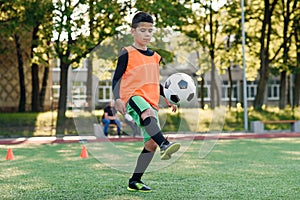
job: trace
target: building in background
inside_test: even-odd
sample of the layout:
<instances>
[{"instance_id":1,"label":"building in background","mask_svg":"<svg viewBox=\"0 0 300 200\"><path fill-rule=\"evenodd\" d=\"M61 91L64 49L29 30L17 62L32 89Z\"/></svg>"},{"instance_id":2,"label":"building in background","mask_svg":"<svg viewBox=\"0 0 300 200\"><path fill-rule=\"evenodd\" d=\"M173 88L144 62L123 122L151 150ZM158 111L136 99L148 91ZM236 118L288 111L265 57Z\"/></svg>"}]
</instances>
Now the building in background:
<instances>
[{"instance_id":1,"label":"building in background","mask_svg":"<svg viewBox=\"0 0 300 200\"><path fill-rule=\"evenodd\" d=\"M87 103L86 98L87 84L87 67L83 64L82 66L76 69L69 69L68 95L67 100L68 98L67 107L70 108L75 108L84 107ZM101 80L93 74L92 107L98 109L102 108L113 99L111 79ZM242 69L236 66L231 67L233 86L231 99L233 108L239 103L243 103ZM172 65L161 69L162 79L162 83L168 75L178 72L183 72L189 74L194 78L197 88L197 95L199 102L201 97L200 90L200 84L197 80L198 78L195 74L195 70L185 65L178 65L176 66ZM279 97L279 77L270 76L265 100L267 105L278 105ZM219 75L217 79L218 85L220 91L221 105L227 105L229 101L229 96L230 84L227 72L225 74ZM59 75L60 69L56 67L52 69L53 80L52 89L54 102L58 100L59 90ZM248 105L252 106L257 90L257 81L247 81L247 89ZM210 105L210 87L211 81L210 72L204 73L204 98L205 104ZM111 71L112 75L113 75L113 71Z\"/></svg>"}]
</instances>

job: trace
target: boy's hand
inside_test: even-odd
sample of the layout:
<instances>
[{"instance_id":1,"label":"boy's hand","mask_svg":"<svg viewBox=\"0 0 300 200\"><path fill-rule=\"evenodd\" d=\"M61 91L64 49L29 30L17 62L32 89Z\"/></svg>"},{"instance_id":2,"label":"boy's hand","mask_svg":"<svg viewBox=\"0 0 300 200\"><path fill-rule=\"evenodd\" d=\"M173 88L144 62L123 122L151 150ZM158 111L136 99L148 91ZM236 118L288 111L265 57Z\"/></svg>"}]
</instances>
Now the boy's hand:
<instances>
[{"instance_id":1,"label":"boy's hand","mask_svg":"<svg viewBox=\"0 0 300 200\"><path fill-rule=\"evenodd\" d=\"M124 103L120 100L122 99L116 99L115 102L115 106L116 110L120 112L121 114L125 115L126 113L126 109Z\"/></svg>"},{"instance_id":2,"label":"boy's hand","mask_svg":"<svg viewBox=\"0 0 300 200\"><path fill-rule=\"evenodd\" d=\"M178 107L176 106L178 105L172 104L171 103L172 112L176 112Z\"/></svg>"},{"instance_id":3,"label":"boy's hand","mask_svg":"<svg viewBox=\"0 0 300 200\"><path fill-rule=\"evenodd\" d=\"M172 112L176 112L178 107L176 106L178 105L172 104L170 103L166 97L165 100L165 101L168 106L172 108Z\"/></svg>"}]
</instances>

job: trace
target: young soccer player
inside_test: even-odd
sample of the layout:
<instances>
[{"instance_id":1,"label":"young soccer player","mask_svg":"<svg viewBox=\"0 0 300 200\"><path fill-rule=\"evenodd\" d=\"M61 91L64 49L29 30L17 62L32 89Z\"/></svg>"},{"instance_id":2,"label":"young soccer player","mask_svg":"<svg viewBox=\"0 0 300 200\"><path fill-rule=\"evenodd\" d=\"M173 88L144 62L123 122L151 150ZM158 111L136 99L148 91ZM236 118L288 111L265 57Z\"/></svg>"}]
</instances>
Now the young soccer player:
<instances>
[{"instance_id":1,"label":"young soccer player","mask_svg":"<svg viewBox=\"0 0 300 200\"><path fill-rule=\"evenodd\" d=\"M124 115L127 113L132 116L137 125L141 127L144 139L144 147L137 160L136 166L133 174L129 181L128 190L135 191L149 192L152 189L142 182L141 178L153 158L157 146L159 146L161 153L161 159L164 160L170 159L172 154L178 151L180 147L180 143L169 142L162 134L158 118L158 105L160 95L164 96L162 87L159 82L159 64L161 60L161 56L147 47L152 37L154 29L153 18L148 14L144 12L138 12L134 17L132 21L131 33L134 39L134 43L130 46L124 47L121 51L118 59L117 66L113 79L113 90L115 101L115 106L118 111ZM173 113L178 109L175 105L171 105Z\"/></svg>"}]
</instances>

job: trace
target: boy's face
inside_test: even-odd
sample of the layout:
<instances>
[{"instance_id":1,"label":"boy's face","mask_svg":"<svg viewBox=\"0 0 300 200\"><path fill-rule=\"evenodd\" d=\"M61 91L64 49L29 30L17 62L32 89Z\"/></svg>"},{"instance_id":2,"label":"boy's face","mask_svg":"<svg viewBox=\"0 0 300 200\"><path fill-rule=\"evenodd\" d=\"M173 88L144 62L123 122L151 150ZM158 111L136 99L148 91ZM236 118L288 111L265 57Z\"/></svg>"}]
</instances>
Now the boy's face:
<instances>
[{"instance_id":1,"label":"boy's face","mask_svg":"<svg viewBox=\"0 0 300 200\"><path fill-rule=\"evenodd\" d=\"M152 23L144 22L140 22L138 26L136 28L132 28L131 31L132 34L134 38L135 44L141 46L146 46L151 40L152 36L154 32L154 28Z\"/></svg>"}]
</instances>

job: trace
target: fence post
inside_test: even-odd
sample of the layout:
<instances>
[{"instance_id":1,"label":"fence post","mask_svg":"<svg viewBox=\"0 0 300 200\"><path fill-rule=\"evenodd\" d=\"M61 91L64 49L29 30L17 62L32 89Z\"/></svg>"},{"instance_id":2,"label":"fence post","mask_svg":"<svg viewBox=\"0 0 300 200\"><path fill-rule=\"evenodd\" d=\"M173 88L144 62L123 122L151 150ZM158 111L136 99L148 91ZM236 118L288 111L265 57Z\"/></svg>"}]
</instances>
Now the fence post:
<instances>
[{"instance_id":1,"label":"fence post","mask_svg":"<svg viewBox=\"0 0 300 200\"><path fill-rule=\"evenodd\" d=\"M251 124L251 131L255 133L263 133L264 131L264 124L260 121L252 121Z\"/></svg>"},{"instance_id":2,"label":"fence post","mask_svg":"<svg viewBox=\"0 0 300 200\"><path fill-rule=\"evenodd\" d=\"M292 130L291 128L292 132L300 132L300 120L296 121L296 122L292 124Z\"/></svg>"}]
</instances>

